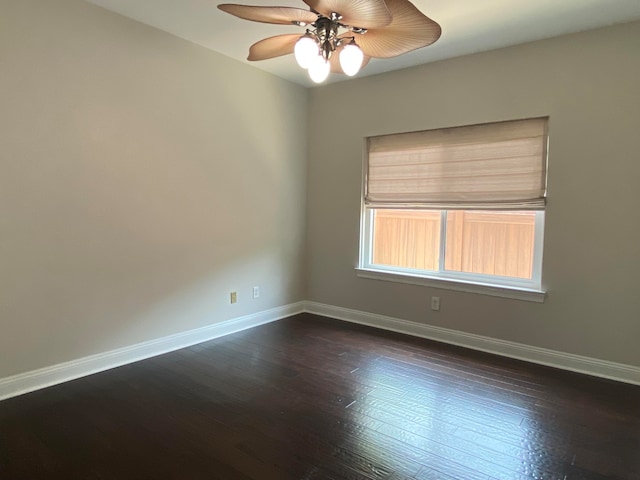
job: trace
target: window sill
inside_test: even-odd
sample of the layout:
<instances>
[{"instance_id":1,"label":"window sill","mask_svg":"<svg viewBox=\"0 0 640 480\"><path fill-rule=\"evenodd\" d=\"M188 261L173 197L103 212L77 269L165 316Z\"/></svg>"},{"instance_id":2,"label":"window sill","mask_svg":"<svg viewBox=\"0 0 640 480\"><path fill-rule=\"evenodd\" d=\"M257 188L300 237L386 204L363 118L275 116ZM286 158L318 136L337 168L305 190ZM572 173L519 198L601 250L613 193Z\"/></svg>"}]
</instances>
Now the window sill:
<instances>
[{"instance_id":1,"label":"window sill","mask_svg":"<svg viewBox=\"0 0 640 480\"><path fill-rule=\"evenodd\" d=\"M545 291L497 285L466 282L437 278L378 270L366 268L356 268L358 277L371 279L426 286L443 289L521 300L539 303L543 303L546 295Z\"/></svg>"}]
</instances>

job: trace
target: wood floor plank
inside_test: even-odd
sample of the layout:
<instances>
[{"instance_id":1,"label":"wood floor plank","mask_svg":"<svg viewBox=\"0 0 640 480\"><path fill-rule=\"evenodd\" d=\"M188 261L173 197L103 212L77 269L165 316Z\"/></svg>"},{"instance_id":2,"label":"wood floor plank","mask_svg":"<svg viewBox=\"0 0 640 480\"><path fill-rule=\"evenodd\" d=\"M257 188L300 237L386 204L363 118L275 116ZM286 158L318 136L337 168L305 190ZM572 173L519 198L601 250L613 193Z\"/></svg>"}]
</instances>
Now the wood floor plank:
<instances>
[{"instance_id":1,"label":"wood floor plank","mask_svg":"<svg viewBox=\"0 0 640 480\"><path fill-rule=\"evenodd\" d=\"M0 479L21 480L46 479L329 480L640 480L640 388L566 372L308 314L301 315L18 397L0 402Z\"/></svg>"}]
</instances>

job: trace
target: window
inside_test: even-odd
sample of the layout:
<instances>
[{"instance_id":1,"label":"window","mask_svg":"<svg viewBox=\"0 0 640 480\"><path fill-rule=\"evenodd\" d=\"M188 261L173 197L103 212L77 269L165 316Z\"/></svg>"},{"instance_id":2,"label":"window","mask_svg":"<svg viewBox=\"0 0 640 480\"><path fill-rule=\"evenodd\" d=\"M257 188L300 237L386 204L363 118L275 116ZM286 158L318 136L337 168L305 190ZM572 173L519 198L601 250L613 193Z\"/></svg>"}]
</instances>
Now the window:
<instances>
[{"instance_id":1,"label":"window","mask_svg":"<svg viewBox=\"0 0 640 480\"><path fill-rule=\"evenodd\" d=\"M437 281L437 285L540 301L542 253L544 210L546 202L547 118L529 119L367 138L360 267L361 276L428 284ZM512 291L526 292L520 296Z\"/></svg>"}]
</instances>

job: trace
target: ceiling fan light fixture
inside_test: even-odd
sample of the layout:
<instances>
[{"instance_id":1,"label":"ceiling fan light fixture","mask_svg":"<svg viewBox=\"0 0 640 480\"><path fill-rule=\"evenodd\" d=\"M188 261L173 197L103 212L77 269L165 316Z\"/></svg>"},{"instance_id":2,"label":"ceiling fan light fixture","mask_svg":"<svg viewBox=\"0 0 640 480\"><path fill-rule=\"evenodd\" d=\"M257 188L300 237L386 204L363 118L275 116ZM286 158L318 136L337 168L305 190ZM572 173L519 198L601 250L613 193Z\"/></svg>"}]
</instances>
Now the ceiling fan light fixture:
<instances>
[{"instance_id":1,"label":"ceiling fan light fixture","mask_svg":"<svg viewBox=\"0 0 640 480\"><path fill-rule=\"evenodd\" d=\"M309 76L313 82L317 83L321 83L326 80L330 72L330 65L328 61L321 55L316 54L316 56L313 60L308 69Z\"/></svg>"},{"instance_id":2,"label":"ceiling fan light fixture","mask_svg":"<svg viewBox=\"0 0 640 480\"><path fill-rule=\"evenodd\" d=\"M343 48L339 57L340 65L344 73L348 76L353 76L358 73L363 63L364 55L360 47L356 44L353 38L352 41Z\"/></svg>"},{"instance_id":3,"label":"ceiling fan light fixture","mask_svg":"<svg viewBox=\"0 0 640 480\"><path fill-rule=\"evenodd\" d=\"M307 69L312 80L317 83L323 82L331 71L353 77L373 58L392 58L432 44L440 38L442 30L439 24L425 15L409 0L302 0L307 8L221 4L217 7L224 12L245 20L270 24L308 27L305 34L282 34L263 39L250 46L248 60L253 61L270 59L294 53L296 61L301 68Z\"/></svg>"},{"instance_id":4,"label":"ceiling fan light fixture","mask_svg":"<svg viewBox=\"0 0 640 480\"><path fill-rule=\"evenodd\" d=\"M294 49L294 55L297 62L300 67L305 69L309 68L312 63L319 53L319 48L316 40L311 34L307 33L296 42Z\"/></svg>"}]
</instances>

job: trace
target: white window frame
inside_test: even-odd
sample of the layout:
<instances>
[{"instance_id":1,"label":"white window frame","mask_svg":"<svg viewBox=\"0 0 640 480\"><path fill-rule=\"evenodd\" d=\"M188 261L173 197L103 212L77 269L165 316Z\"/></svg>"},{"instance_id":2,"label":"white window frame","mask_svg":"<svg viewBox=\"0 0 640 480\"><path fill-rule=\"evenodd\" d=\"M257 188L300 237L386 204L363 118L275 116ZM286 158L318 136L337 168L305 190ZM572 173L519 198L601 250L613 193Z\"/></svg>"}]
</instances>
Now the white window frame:
<instances>
[{"instance_id":1,"label":"white window frame","mask_svg":"<svg viewBox=\"0 0 640 480\"><path fill-rule=\"evenodd\" d=\"M381 205L368 205L365 201L367 186L369 143L369 138L363 138L363 164L362 178L359 258L356 270L359 277L433 287L543 303L546 295L543 285L542 273L545 214L544 206L538 210L535 206L528 209L525 201L520 211L535 211L534 236L534 247L532 265L532 278L528 279L484 274L450 271L445 270L446 238L446 210L441 210L441 222L439 264L439 271L432 271L376 264L372 264L374 210L388 208L383 200ZM419 210L422 206L415 204L398 204L395 208L403 210ZM549 138L545 131L546 141L545 156L547 155ZM467 210L463 206L457 210Z\"/></svg>"},{"instance_id":2,"label":"white window frame","mask_svg":"<svg viewBox=\"0 0 640 480\"><path fill-rule=\"evenodd\" d=\"M373 219L376 208L368 207L362 201L360 251L359 265L356 270L359 277L447 289L531 301L540 303L544 301L545 293L542 287L542 264L544 233L544 211L536 211L535 223L533 261L532 270L532 279L525 279L492 275L450 271L444 269L446 241L446 210L441 210L441 236L440 240L439 271L432 271L376 264L372 264L373 226Z\"/></svg>"}]
</instances>

